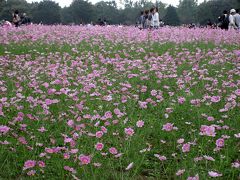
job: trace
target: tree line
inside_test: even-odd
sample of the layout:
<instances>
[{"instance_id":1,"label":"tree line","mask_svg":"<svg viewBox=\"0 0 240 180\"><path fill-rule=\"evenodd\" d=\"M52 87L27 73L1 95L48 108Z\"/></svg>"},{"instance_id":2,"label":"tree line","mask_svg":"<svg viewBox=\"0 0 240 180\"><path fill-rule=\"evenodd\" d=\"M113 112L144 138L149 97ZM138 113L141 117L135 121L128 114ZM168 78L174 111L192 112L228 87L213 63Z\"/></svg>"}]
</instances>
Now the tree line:
<instances>
[{"instance_id":1,"label":"tree line","mask_svg":"<svg viewBox=\"0 0 240 180\"><path fill-rule=\"evenodd\" d=\"M121 0L122 9L118 7L116 1L101 1L95 4L93 4L87 0L73 0L70 6L68 7L61 8L58 3L50 0L44 0L40 2L29 3L25 0L0 0L0 20L5 20L12 21L12 12L17 9L19 12L26 13L30 17L33 23L54 24L76 24L97 23L99 19L106 19L109 24L124 24L128 25L135 24L137 19L139 16L141 11L148 9L155 6L159 8L159 16L167 25L175 25L195 23L199 23L202 25L206 24L209 19L213 22L217 22L217 19L221 14L224 9L229 10L232 8L240 8L240 0L213 0L205 1L198 5L197 0L179 0L179 5L176 7L170 6L157 0L153 2L149 0L140 0L136 1L130 0Z\"/></svg>"}]
</instances>

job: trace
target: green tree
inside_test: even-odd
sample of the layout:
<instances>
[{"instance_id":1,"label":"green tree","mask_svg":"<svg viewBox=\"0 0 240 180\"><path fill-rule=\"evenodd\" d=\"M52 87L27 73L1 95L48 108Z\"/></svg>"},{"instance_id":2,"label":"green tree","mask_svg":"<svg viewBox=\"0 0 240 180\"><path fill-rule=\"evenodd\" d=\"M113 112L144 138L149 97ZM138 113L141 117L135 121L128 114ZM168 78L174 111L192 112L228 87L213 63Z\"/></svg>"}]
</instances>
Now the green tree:
<instances>
[{"instance_id":1,"label":"green tree","mask_svg":"<svg viewBox=\"0 0 240 180\"><path fill-rule=\"evenodd\" d=\"M197 5L197 0L180 0L179 3L178 10L177 10L181 23L185 24L189 24L195 22L196 22L197 9L198 3Z\"/></svg>"},{"instance_id":2,"label":"green tree","mask_svg":"<svg viewBox=\"0 0 240 180\"><path fill-rule=\"evenodd\" d=\"M20 14L25 13L27 13L27 15L30 11L30 5L24 0L13 0L3 1L1 0L0 9L0 19L4 19L10 21L12 21L12 13L16 10L18 10Z\"/></svg>"},{"instance_id":3,"label":"green tree","mask_svg":"<svg viewBox=\"0 0 240 180\"><path fill-rule=\"evenodd\" d=\"M69 7L65 7L61 9L61 22L66 25L69 24L74 23L73 18L73 16L70 8Z\"/></svg>"},{"instance_id":4,"label":"green tree","mask_svg":"<svg viewBox=\"0 0 240 180\"><path fill-rule=\"evenodd\" d=\"M93 5L89 2L84 0L74 0L70 6L69 8L71 12L73 20L76 24L87 23L92 22L90 21L94 20L94 9Z\"/></svg>"},{"instance_id":5,"label":"green tree","mask_svg":"<svg viewBox=\"0 0 240 180\"><path fill-rule=\"evenodd\" d=\"M168 6L166 10L166 14L164 18L164 21L166 25L175 26L176 26L180 25L180 21L177 13L176 8L170 5L171 6Z\"/></svg>"},{"instance_id":6,"label":"green tree","mask_svg":"<svg viewBox=\"0 0 240 180\"><path fill-rule=\"evenodd\" d=\"M99 19L99 18L104 19L104 18L111 24L117 24L121 23L121 18L119 12L118 8L117 10L117 5L115 1L110 1L108 2L102 1L99 2L94 5L95 19L95 21Z\"/></svg>"},{"instance_id":7,"label":"green tree","mask_svg":"<svg viewBox=\"0 0 240 180\"><path fill-rule=\"evenodd\" d=\"M6 1L4 0L0 0L0 13L5 5Z\"/></svg>"},{"instance_id":8,"label":"green tree","mask_svg":"<svg viewBox=\"0 0 240 180\"><path fill-rule=\"evenodd\" d=\"M58 3L56 3L50 0L45 0L41 2L33 4L32 12L33 22L37 23L41 23L49 25L52 24L56 24L61 23L61 19L60 12L61 8Z\"/></svg>"}]
</instances>

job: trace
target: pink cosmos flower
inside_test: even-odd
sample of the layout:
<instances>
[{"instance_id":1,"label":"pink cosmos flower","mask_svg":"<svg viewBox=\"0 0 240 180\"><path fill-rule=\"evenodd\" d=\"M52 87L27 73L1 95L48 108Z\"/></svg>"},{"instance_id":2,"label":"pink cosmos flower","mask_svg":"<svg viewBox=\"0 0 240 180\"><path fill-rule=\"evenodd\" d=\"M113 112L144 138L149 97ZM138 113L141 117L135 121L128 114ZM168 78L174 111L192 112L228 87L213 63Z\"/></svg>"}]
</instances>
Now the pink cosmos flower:
<instances>
[{"instance_id":1,"label":"pink cosmos flower","mask_svg":"<svg viewBox=\"0 0 240 180\"><path fill-rule=\"evenodd\" d=\"M236 168L240 168L240 162L239 161L235 161L237 162L232 163L232 167Z\"/></svg>"},{"instance_id":2,"label":"pink cosmos flower","mask_svg":"<svg viewBox=\"0 0 240 180\"><path fill-rule=\"evenodd\" d=\"M45 88L48 88L49 87L49 83L46 82L42 84Z\"/></svg>"},{"instance_id":3,"label":"pink cosmos flower","mask_svg":"<svg viewBox=\"0 0 240 180\"><path fill-rule=\"evenodd\" d=\"M112 112L109 111L105 112L105 115L103 115L107 118L105 119L111 119L112 117Z\"/></svg>"},{"instance_id":4,"label":"pink cosmos flower","mask_svg":"<svg viewBox=\"0 0 240 180\"><path fill-rule=\"evenodd\" d=\"M199 180L199 175L197 174L196 176L192 177L188 177L187 180Z\"/></svg>"},{"instance_id":5,"label":"pink cosmos flower","mask_svg":"<svg viewBox=\"0 0 240 180\"><path fill-rule=\"evenodd\" d=\"M111 122L115 125L119 123L119 120L114 120Z\"/></svg>"},{"instance_id":6,"label":"pink cosmos flower","mask_svg":"<svg viewBox=\"0 0 240 180\"><path fill-rule=\"evenodd\" d=\"M104 133L101 131L97 131L95 135L96 135L97 138L101 138L102 137Z\"/></svg>"},{"instance_id":7,"label":"pink cosmos flower","mask_svg":"<svg viewBox=\"0 0 240 180\"><path fill-rule=\"evenodd\" d=\"M166 108L166 112L168 113L172 113L173 112L173 108Z\"/></svg>"},{"instance_id":8,"label":"pink cosmos flower","mask_svg":"<svg viewBox=\"0 0 240 180\"><path fill-rule=\"evenodd\" d=\"M29 169L35 167L36 163L36 161L34 160L27 160L24 164L23 170Z\"/></svg>"},{"instance_id":9,"label":"pink cosmos flower","mask_svg":"<svg viewBox=\"0 0 240 180\"><path fill-rule=\"evenodd\" d=\"M167 160L166 156L159 156L159 160L162 161L163 161Z\"/></svg>"},{"instance_id":10,"label":"pink cosmos flower","mask_svg":"<svg viewBox=\"0 0 240 180\"><path fill-rule=\"evenodd\" d=\"M201 132L200 135L204 135L208 136L215 137L216 133L215 131L215 127L214 126L210 126L202 125L200 129Z\"/></svg>"},{"instance_id":11,"label":"pink cosmos flower","mask_svg":"<svg viewBox=\"0 0 240 180\"><path fill-rule=\"evenodd\" d=\"M220 96L212 96L211 98L211 102L217 103L218 102L221 100Z\"/></svg>"},{"instance_id":12,"label":"pink cosmos flower","mask_svg":"<svg viewBox=\"0 0 240 180\"><path fill-rule=\"evenodd\" d=\"M73 141L73 139L68 137L65 137L64 139L64 143L69 143Z\"/></svg>"},{"instance_id":13,"label":"pink cosmos flower","mask_svg":"<svg viewBox=\"0 0 240 180\"><path fill-rule=\"evenodd\" d=\"M74 125L74 121L73 120L69 120L68 119L67 124L69 127L73 127Z\"/></svg>"},{"instance_id":14,"label":"pink cosmos flower","mask_svg":"<svg viewBox=\"0 0 240 180\"><path fill-rule=\"evenodd\" d=\"M147 109L147 106L148 102L144 102L140 101L138 103L141 109L142 108L143 109Z\"/></svg>"},{"instance_id":15,"label":"pink cosmos flower","mask_svg":"<svg viewBox=\"0 0 240 180\"><path fill-rule=\"evenodd\" d=\"M64 153L63 156L64 159L70 159L70 154L68 153Z\"/></svg>"},{"instance_id":16,"label":"pink cosmos flower","mask_svg":"<svg viewBox=\"0 0 240 180\"><path fill-rule=\"evenodd\" d=\"M177 143L180 144L184 143L184 139L182 138L181 138L177 140Z\"/></svg>"},{"instance_id":17,"label":"pink cosmos flower","mask_svg":"<svg viewBox=\"0 0 240 180\"><path fill-rule=\"evenodd\" d=\"M18 139L20 143L25 145L28 144L28 143L25 138L26 137L19 137Z\"/></svg>"},{"instance_id":18,"label":"pink cosmos flower","mask_svg":"<svg viewBox=\"0 0 240 180\"><path fill-rule=\"evenodd\" d=\"M216 143L217 147L223 147L224 145L224 139L222 138L218 139L217 138Z\"/></svg>"},{"instance_id":19,"label":"pink cosmos flower","mask_svg":"<svg viewBox=\"0 0 240 180\"><path fill-rule=\"evenodd\" d=\"M135 131L131 128L125 128L125 133L129 136L133 136L134 132Z\"/></svg>"},{"instance_id":20,"label":"pink cosmos flower","mask_svg":"<svg viewBox=\"0 0 240 180\"><path fill-rule=\"evenodd\" d=\"M100 163L94 163L94 166L97 167L101 167L103 165Z\"/></svg>"},{"instance_id":21,"label":"pink cosmos flower","mask_svg":"<svg viewBox=\"0 0 240 180\"><path fill-rule=\"evenodd\" d=\"M48 89L48 94L50 95L55 93L56 91L56 89L50 88L52 89Z\"/></svg>"},{"instance_id":22,"label":"pink cosmos flower","mask_svg":"<svg viewBox=\"0 0 240 180\"><path fill-rule=\"evenodd\" d=\"M79 158L80 161L82 165L86 165L90 163L91 161L91 157L89 156L84 155L80 155Z\"/></svg>"},{"instance_id":23,"label":"pink cosmos flower","mask_svg":"<svg viewBox=\"0 0 240 180\"><path fill-rule=\"evenodd\" d=\"M27 172L27 175L29 176L33 176L37 173L36 172L35 170L31 170Z\"/></svg>"},{"instance_id":24,"label":"pink cosmos flower","mask_svg":"<svg viewBox=\"0 0 240 180\"><path fill-rule=\"evenodd\" d=\"M167 160L166 156L162 156L158 154L154 154L155 158L156 156L160 161L164 161Z\"/></svg>"},{"instance_id":25,"label":"pink cosmos flower","mask_svg":"<svg viewBox=\"0 0 240 180\"><path fill-rule=\"evenodd\" d=\"M114 156L117 158L118 158L122 156L123 154L124 153L119 153Z\"/></svg>"},{"instance_id":26,"label":"pink cosmos flower","mask_svg":"<svg viewBox=\"0 0 240 180\"><path fill-rule=\"evenodd\" d=\"M210 116L206 118L208 119L206 120L210 121L214 121L214 117Z\"/></svg>"},{"instance_id":27,"label":"pink cosmos flower","mask_svg":"<svg viewBox=\"0 0 240 180\"><path fill-rule=\"evenodd\" d=\"M177 176L181 176L185 171L185 169L181 169L179 170L178 170L176 174Z\"/></svg>"},{"instance_id":28,"label":"pink cosmos flower","mask_svg":"<svg viewBox=\"0 0 240 180\"><path fill-rule=\"evenodd\" d=\"M143 93L147 91L147 86L142 86L141 91L142 93L143 91Z\"/></svg>"},{"instance_id":29,"label":"pink cosmos flower","mask_svg":"<svg viewBox=\"0 0 240 180\"><path fill-rule=\"evenodd\" d=\"M46 99L45 101L46 105L51 105L52 104L52 100L50 99Z\"/></svg>"},{"instance_id":30,"label":"pink cosmos flower","mask_svg":"<svg viewBox=\"0 0 240 180\"><path fill-rule=\"evenodd\" d=\"M129 164L125 170L127 171L133 168L133 164L135 164L133 162Z\"/></svg>"},{"instance_id":31,"label":"pink cosmos flower","mask_svg":"<svg viewBox=\"0 0 240 180\"><path fill-rule=\"evenodd\" d=\"M44 168L45 167L45 163L42 161L38 161L38 166Z\"/></svg>"},{"instance_id":32,"label":"pink cosmos flower","mask_svg":"<svg viewBox=\"0 0 240 180\"><path fill-rule=\"evenodd\" d=\"M236 95L239 96L240 96L240 89L237 89L235 92Z\"/></svg>"},{"instance_id":33,"label":"pink cosmos flower","mask_svg":"<svg viewBox=\"0 0 240 180\"><path fill-rule=\"evenodd\" d=\"M100 151L104 148L104 144L102 143L97 143L95 146L96 150Z\"/></svg>"},{"instance_id":34,"label":"pink cosmos flower","mask_svg":"<svg viewBox=\"0 0 240 180\"><path fill-rule=\"evenodd\" d=\"M116 108L115 107L114 112L118 117L120 117L124 115L118 108Z\"/></svg>"},{"instance_id":35,"label":"pink cosmos flower","mask_svg":"<svg viewBox=\"0 0 240 180\"><path fill-rule=\"evenodd\" d=\"M151 93L152 96L157 96L157 91L156 90L152 90Z\"/></svg>"},{"instance_id":36,"label":"pink cosmos flower","mask_svg":"<svg viewBox=\"0 0 240 180\"><path fill-rule=\"evenodd\" d=\"M167 123L164 125L163 126L162 130L168 131L172 131L173 129L173 124L171 123Z\"/></svg>"},{"instance_id":37,"label":"pink cosmos flower","mask_svg":"<svg viewBox=\"0 0 240 180\"><path fill-rule=\"evenodd\" d=\"M217 172L211 171L209 171L208 174L209 176L214 177L219 177L223 175Z\"/></svg>"},{"instance_id":38,"label":"pink cosmos flower","mask_svg":"<svg viewBox=\"0 0 240 180\"><path fill-rule=\"evenodd\" d=\"M107 128L103 126L102 125L101 130L103 133L107 133ZM105 123L106 123L106 122L105 121ZM107 124L108 124L108 123L107 122Z\"/></svg>"},{"instance_id":39,"label":"pink cosmos flower","mask_svg":"<svg viewBox=\"0 0 240 180\"><path fill-rule=\"evenodd\" d=\"M64 170L71 172L74 174L76 173L76 170L73 168L68 166L64 166Z\"/></svg>"},{"instance_id":40,"label":"pink cosmos flower","mask_svg":"<svg viewBox=\"0 0 240 180\"><path fill-rule=\"evenodd\" d=\"M109 147L109 152L114 155L116 155L118 152L116 148L115 147L111 147L110 149Z\"/></svg>"},{"instance_id":41,"label":"pink cosmos flower","mask_svg":"<svg viewBox=\"0 0 240 180\"><path fill-rule=\"evenodd\" d=\"M195 157L194 160L196 162L203 160L203 157Z\"/></svg>"},{"instance_id":42,"label":"pink cosmos flower","mask_svg":"<svg viewBox=\"0 0 240 180\"><path fill-rule=\"evenodd\" d=\"M42 127L38 129L38 131L43 133L44 132L46 131L45 127Z\"/></svg>"},{"instance_id":43,"label":"pink cosmos flower","mask_svg":"<svg viewBox=\"0 0 240 180\"><path fill-rule=\"evenodd\" d=\"M189 143L185 143L184 145L183 143L182 150L184 153L186 152L189 152L190 150L190 144Z\"/></svg>"},{"instance_id":44,"label":"pink cosmos flower","mask_svg":"<svg viewBox=\"0 0 240 180\"><path fill-rule=\"evenodd\" d=\"M140 128L144 126L144 121L140 120L138 122L137 120L136 126Z\"/></svg>"},{"instance_id":45,"label":"pink cosmos flower","mask_svg":"<svg viewBox=\"0 0 240 180\"><path fill-rule=\"evenodd\" d=\"M187 100L183 97L179 97L178 99L178 103L181 104L182 104Z\"/></svg>"},{"instance_id":46,"label":"pink cosmos flower","mask_svg":"<svg viewBox=\"0 0 240 180\"><path fill-rule=\"evenodd\" d=\"M233 135L237 138L240 138L240 133L236 134Z\"/></svg>"},{"instance_id":47,"label":"pink cosmos flower","mask_svg":"<svg viewBox=\"0 0 240 180\"><path fill-rule=\"evenodd\" d=\"M0 128L0 133L5 134L11 129L7 126L1 125Z\"/></svg>"},{"instance_id":48,"label":"pink cosmos flower","mask_svg":"<svg viewBox=\"0 0 240 180\"><path fill-rule=\"evenodd\" d=\"M192 99L190 102L191 104L196 106L200 106L201 100L199 99Z\"/></svg>"},{"instance_id":49,"label":"pink cosmos flower","mask_svg":"<svg viewBox=\"0 0 240 180\"><path fill-rule=\"evenodd\" d=\"M204 155L203 157L207 160L211 161L215 161L215 159L210 156L208 156Z\"/></svg>"},{"instance_id":50,"label":"pink cosmos flower","mask_svg":"<svg viewBox=\"0 0 240 180\"><path fill-rule=\"evenodd\" d=\"M50 148L45 148L45 152L49 153L50 154L54 153L54 150Z\"/></svg>"},{"instance_id":51,"label":"pink cosmos flower","mask_svg":"<svg viewBox=\"0 0 240 180\"><path fill-rule=\"evenodd\" d=\"M71 148L70 153L75 154L80 150L76 149L72 149Z\"/></svg>"}]
</instances>

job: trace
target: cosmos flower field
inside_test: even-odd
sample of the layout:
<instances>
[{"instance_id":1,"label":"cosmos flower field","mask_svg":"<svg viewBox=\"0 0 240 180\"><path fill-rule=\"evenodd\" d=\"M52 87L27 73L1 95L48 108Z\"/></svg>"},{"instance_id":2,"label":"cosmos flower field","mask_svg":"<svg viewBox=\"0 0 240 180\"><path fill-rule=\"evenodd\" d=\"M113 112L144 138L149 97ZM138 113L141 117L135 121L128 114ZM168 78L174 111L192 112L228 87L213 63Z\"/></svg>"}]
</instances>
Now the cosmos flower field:
<instances>
[{"instance_id":1,"label":"cosmos flower field","mask_svg":"<svg viewBox=\"0 0 240 180\"><path fill-rule=\"evenodd\" d=\"M234 31L230 32L208 29L164 28L154 31L141 31L132 27L113 27L47 26L32 25L27 27L13 28L0 28L0 179L87 179L119 180L136 179L142 180L149 179L186 179L191 180L204 179L238 179L240 170L240 34Z\"/></svg>"}]
</instances>

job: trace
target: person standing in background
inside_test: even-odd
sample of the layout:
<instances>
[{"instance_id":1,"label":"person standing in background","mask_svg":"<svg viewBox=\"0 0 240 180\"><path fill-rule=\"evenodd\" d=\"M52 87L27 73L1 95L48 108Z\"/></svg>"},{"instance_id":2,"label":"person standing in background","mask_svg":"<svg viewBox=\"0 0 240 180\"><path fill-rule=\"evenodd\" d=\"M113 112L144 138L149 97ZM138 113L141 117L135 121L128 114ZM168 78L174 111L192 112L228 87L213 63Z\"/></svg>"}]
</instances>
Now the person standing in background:
<instances>
[{"instance_id":1,"label":"person standing in background","mask_svg":"<svg viewBox=\"0 0 240 180\"><path fill-rule=\"evenodd\" d=\"M13 25L14 23L15 27L18 27L20 24L21 19L19 15L19 11L17 9L13 14Z\"/></svg>"},{"instance_id":2,"label":"person standing in background","mask_svg":"<svg viewBox=\"0 0 240 180\"><path fill-rule=\"evenodd\" d=\"M153 29L154 25L154 18L153 20L154 14L154 8L151 8L150 11L148 18L148 19L150 23L150 27L149 25L150 29Z\"/></svg>"},{"instance_id":3,"label":"person standing in background","mask_svg":"<svg viewBox=\"0 0 240 180\"><path fill-rule=\"evenodd\" d=\"M28 17L26 13L23 13L22 17L21 18L21 25L29 25L31 22L30 18Z\"/></svg>"},{"instance_id":4,"label":"person standing in background","mask_svg":"<svg viewBox=\"0 0 240 180\"><path fill-rule=\"evenodd\" d=\"M229 30L236 29L237 29L237 28L234 16L236 14L236 10L235 9L231 9L230 11L229 20Z\"/></svg>"},{"instance_id":5,"label":"person standing in background","mask_svg":"<svg viewBox=\"0 0 240 180\"><path fill-rule=\"evenodd\" d=\"M139 29L144 29L145 20L144 11L141 11L141 14L139 20Z\"/></svg>"},{"instance_id":6,"label":"person standing in background","mask_svg":"<svg viewBox=\"0 0 240 180\"><path fill-rule=\"evenodd\" d=\"M149 19L148 18L149 14L149 10L145 10L145 22L144 29L148 29L149 27Z\"/></svg>"},{"instance_id":7,"label":"person standing in background","mask_svg":"<svg viewBox=\"0 0 240 180\"><path fill-rule=\"evenodd\" d=\"M237 25L238 30L240 30L240 19L239 8L238 10L237 8L236 13L234 16L236 27Z\"/></svg>"},{"instance_id":8,"label":"person standing in background","mask_svg":"<svg viewBox=\"0 0 240 180\"><path fill-rule=\"evenodd\" d=\"M153 20L154 24L154 28L157 29L158 29L160 24L159 21L159 17L158 8L156 7L155 6Z\"/></svg>"},{"instance_id":9,"label":"person standing in background","mask_svg":"<svg viewBox=\"0 0 240 180\"><path fill-rule=\"evenodd\" d=\"M223 13L223 15L219 17L220 24L220 28L226 30L228 30L229 24L229 18L227 10L224 10Z\"/></svg>"}]
</instances>

